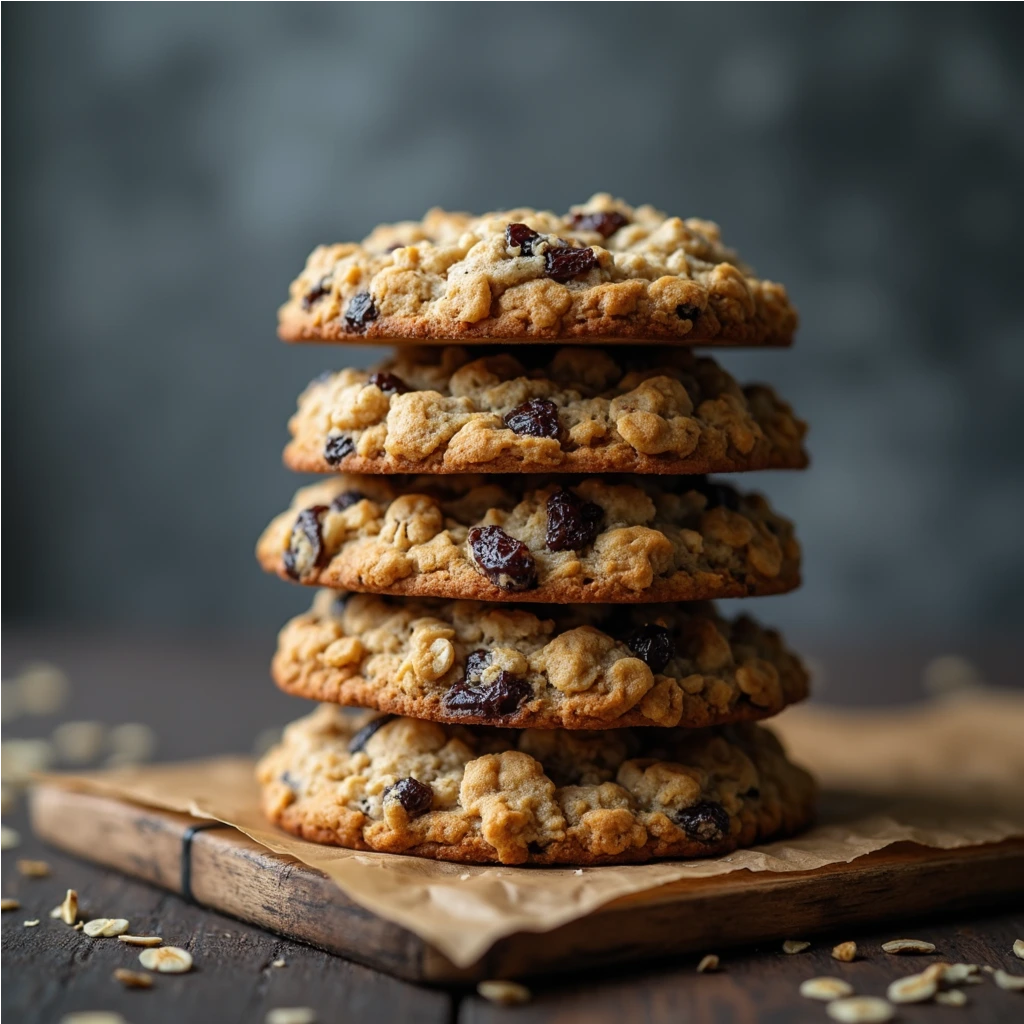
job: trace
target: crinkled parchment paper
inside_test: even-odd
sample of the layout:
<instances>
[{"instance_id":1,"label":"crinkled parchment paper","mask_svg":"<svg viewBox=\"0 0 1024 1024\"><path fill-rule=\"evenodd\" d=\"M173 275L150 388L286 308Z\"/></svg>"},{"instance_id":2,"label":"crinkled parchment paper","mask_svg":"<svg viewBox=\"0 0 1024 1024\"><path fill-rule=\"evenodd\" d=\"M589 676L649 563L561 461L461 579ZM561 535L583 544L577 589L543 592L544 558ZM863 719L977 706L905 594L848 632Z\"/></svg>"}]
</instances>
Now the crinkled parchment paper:
<instances>
[{"instance_id":1,"label":"crinkled parchment paper","mask_svg":"<svg viewBox=\"0 0 1024 1024\"><path fill-rule=\"evenodd\" d=\"M259 812L251 760L232 758L57 777L64 785L229 823L274 852L291 856L327 874L352 899L382 917L402 925L439 949L458 966L470 965L501 937L518 931L545 931L585 915L612 899L688 877L708 877L742 869L780 872L803 871L848 861L902 840L945 849L994 842L1024 833L1024 696L989 691L899 711L844 712L813 706L792 709L771 725L782 735L793 759L815 771L823 786L819 823L803 835L713 859L615 867L547 869L454 865L406 856L356 852L304 842L268 825Z\"/></svg>"}]
</instances>

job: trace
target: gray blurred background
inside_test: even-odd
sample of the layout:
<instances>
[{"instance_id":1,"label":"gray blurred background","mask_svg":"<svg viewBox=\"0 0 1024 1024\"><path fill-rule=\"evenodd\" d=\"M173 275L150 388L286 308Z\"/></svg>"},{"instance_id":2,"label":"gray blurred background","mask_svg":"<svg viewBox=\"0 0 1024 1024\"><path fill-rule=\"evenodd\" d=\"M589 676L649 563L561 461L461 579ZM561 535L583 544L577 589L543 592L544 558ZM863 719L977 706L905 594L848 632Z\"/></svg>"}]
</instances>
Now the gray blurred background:
<instances>
[{"instance_id":1,"label":"gray blurred background","mask_svg":"<svg viewBox=\"0 0 1024 1024\"><path fill-rule=\"evenodd\" d=\"M251 551L261 527L286 504L297 481L279 465L287 418L302 385L319 371L371 358L367 349L285 347L274 339L275 311L314 243L359 239L378 221L420 216L431 204L480 211L525 203L561 210L599 190L721 223L726 239L766 276L786 283L803 316L792 352L727 353L721 361L738 376L770 380L812 424L810 473L757 475L755 482L798 522L807 564L803 591L757 604L757 613L802 638L928 636L950 643L1010 633L1024 618L1024 314L1021 299L1024 156L1022 19L1012 5L466 4L143 4L9 5L3 10L6 162L4 453L5 620L111 628L205 627L271 633L310 596L259 573Z\"/></svg>"}]
</instances>

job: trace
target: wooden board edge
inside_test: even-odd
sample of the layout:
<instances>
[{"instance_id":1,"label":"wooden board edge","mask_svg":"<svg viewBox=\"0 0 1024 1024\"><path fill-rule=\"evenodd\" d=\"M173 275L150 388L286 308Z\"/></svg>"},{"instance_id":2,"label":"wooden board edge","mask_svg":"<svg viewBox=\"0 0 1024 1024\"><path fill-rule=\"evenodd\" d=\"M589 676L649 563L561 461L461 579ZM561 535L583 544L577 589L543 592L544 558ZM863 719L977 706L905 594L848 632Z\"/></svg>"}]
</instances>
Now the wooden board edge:
<instances>
[{"instance_id":1,"label":"wooden board edge","mask_svg":"<svg viewBox=\"0 0 1024 1024\"><path fill-rule=\"evenodd\" d=\"M376 916L347 897L327 876L289 857L274 854L236 830L225 827L196 833L191 842L191 889L197 903L411 981L434 983L465 983L489 977L520 977L681 955L738 945L811 935L840 927L924 914L938 906L950 912L980 906L1020 892L1024 870L1024 838L983 846L944 850L903 842L846 863L810 872L754 873L745 870L705 879L687 879L615 900L584 917L548 932L515 934L498 941L478 962L463 969L408 930ZM181 895L182 836L203 820L44 782L32 788L29 804L33 828L42 840Z\"/></svg>"}]
</instances>

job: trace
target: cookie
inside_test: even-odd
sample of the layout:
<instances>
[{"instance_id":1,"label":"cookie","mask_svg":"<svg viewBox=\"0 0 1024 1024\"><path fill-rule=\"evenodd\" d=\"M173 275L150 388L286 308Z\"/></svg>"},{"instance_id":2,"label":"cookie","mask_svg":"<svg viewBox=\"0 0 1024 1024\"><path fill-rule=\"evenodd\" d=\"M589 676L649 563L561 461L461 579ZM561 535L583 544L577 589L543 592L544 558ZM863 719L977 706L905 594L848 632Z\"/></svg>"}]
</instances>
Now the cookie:
<instances>
[{"instance_id":1,"label":"cookie","mask_svg":"<svg viewBox=\"0 0 1024 1024\"><path fill-rule=\"evenodd\" d=\"M510 730L437 724L404 717L358 718L327 704L286 728L283 741L262 759L257 769L265 815L288 831L319 843L458 861L511 864L611 864L665 857L698 857L720 854L801 828L813 815L814 785L808 774L788 761L778 740L766 728L748 723L706 730L650 729L596 731Z\"/></svg>"},{"instance_id":2,"label":"cookie","mask_svg":"<svg viewBox=\"0 0 1024 1024\"><path fill-rule=\"evenodd\" d=\"M351 341L396 340L501 342L575 339L598 342L651 340L685 344L748 345L789 345L797 325L797 315L782 286L756 277L721 240L718 226L709 221L666 216L648 205L634 208L603 193L563 215L523 208L480 216L431 210L422 221L380 226L360 244L318 246L291 287L289 301L279 310L279 334L284 340Z\"/></svg>"},{"instance_id":3,"label":"cookie","mask_svg":"<svg viewBox=\"0 0 1024 1024\"><path fill-rule=\"evenodd\" d=\"M399 478L340 474L297 492L291 509L274 519L257 544L257 556L264 569L303 583L353 591L476 600L566 603L682 601L786 592L798 586L800 553L791 523L775 514L761 495L741 495L731 487L699 477L600 477L547 479L523 475L489 479L468 475Z\"/></svg>"},{"instance_id":4,"label":"cookie","mask_svg":"<svg viewBox=\"0 0 1024 1024\"><path fill-rule=\"evenodd\" d=\"M806 427L769 388L758 385L742 388L712 360L683 349L636 347L605 350L579 347L519 346L514 353L456 347L406 347L372 370L347 369L315 379L301 396L289 428L293 437L285 452L285 464L298 471L390 473L543 472L555 469L566 472L687 474L804 467L808 461L802 445Z\"/></svg>"},{"instance_id":5,"label":"cookie","mask_svg":"<svg viewBox=\"0 0 1024 1024\"><path fill-rule=\"evenodd\" d=\"M440 722L527 728L599 729L646 726L698 728L769 717L808 695L808 676L799 659L785 648L778 634L743 616L732 621L721 618L711 605L531 606L527 609L434 599L405 599L324 591L316 596L312 610L291 620L280 633L271 671L279 687L292 695Z\"/></svg>"}]
</instances>

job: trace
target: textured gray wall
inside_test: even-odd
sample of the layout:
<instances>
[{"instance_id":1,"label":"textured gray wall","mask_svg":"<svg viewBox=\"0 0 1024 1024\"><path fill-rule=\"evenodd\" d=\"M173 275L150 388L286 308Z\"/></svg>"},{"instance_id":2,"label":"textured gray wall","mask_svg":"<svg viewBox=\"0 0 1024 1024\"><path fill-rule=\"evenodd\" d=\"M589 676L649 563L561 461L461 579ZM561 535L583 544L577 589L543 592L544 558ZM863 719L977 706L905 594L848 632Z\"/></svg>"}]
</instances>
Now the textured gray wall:
<instances>
[{"instance_id":1,"label":"textured gray wall","mask_svg":"<svg viewBox=\"0 0 1024 1024\"><path fill-rule=\"evenodd\" d=\"M10 5L3 10L7 210L4 403L6 616L90 621L276 625L306 597L258 573L250 551L262 524L287 501L295 482L278 464L286 418L304 381L347 358L340 350L286 348L273 340L275 309L314 242L359 238L378 221L417 216L432 204L479 210L524 203L562 209L598 190L721 222L727 238L765 275L786 282L802 311L803 329L793 352L727 355L729 369L775 382L811 422L812 472L758 476L757 481L799 524L807 555L806 589L758 607L768 619L810 630L943 631L1019 622L1024 608L1024 473L1022 467L1024 356L1020 244L1024 171L1021 22L1012 5L438 4L154 4Z\"/></svg>"}]
</instances>

